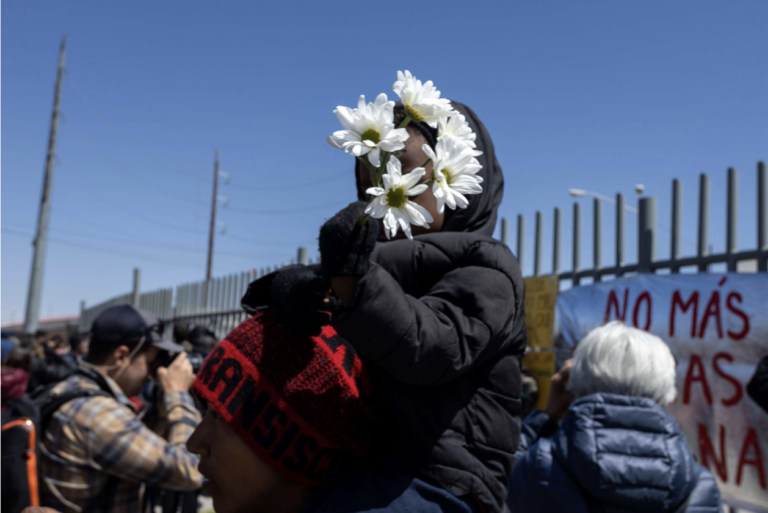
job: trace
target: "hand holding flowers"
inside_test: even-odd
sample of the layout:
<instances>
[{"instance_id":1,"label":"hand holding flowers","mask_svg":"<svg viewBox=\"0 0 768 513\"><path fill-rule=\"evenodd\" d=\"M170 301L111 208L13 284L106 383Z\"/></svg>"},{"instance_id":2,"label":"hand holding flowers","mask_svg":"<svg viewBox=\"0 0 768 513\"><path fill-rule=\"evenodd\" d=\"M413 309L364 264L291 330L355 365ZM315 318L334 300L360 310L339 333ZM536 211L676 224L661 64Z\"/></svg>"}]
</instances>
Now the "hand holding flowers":
<instances>
[{"instance_id":1,"label":"hand holding flowers","mask_svg":"<svg viewBox=\"0 0 768 513\"><path fill-rule=\"evenodd\" d=\"M328 138L329 144L355 156L370 172L373 186L365 192L372 197L359 224L364 224L368 216L382 220L387 238L394 237L400 229L408 238L412 238L411 225L427 227L434 220L427 210L409 199L425 192L431 186L437 200L438 212L442 214L446 204L451 209L466 208L470 202L465 196L482 192L482 177L476 175L482 167L476 158L482 153L474 149L476 137L463 115L453 110L449 100L440 97L440 93L430 81L423 84L408 72L399 72L393 89L401 98L406 117L399 127L394 126L394 102L388 100L386 94L380 94L373 103L366 104L364 96L360 97L357 110L340 106L334 112L344 128ZM423 148L429 159L422 165L404 176L399 158L404 154L404 142L410 137L406 127L412 121L423 122L438 130L438 140L434 149L425 144ZM419 183L426 173L425 165L433 161L433 175L425 183Z\"/></svg>"}]
</instances>

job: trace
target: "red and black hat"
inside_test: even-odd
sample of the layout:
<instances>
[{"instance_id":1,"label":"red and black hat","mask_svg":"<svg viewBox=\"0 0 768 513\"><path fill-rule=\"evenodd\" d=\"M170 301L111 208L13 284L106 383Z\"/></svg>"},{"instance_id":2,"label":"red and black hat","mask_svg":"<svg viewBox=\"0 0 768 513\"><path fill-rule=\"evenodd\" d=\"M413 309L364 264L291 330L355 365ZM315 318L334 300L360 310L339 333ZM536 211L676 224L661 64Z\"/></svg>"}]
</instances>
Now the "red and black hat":
<instances>
[{"instance_id":1,"label":"red and black hat","mask_svg":"<svg viewBox=\"0 0 768 513\"><path fill-rule=\"evenodd\" d=\"M192 387L194 394L213 408L263 460L282 476L303 486L314 487L321 485L346 457L363 455L368 451L374 424L368 398L370 390L363 372L363 364L351 346L337 335L331 327L325 327L319 337L309 337L297 334L288 328L276 312L267 310L258 313L238 326L226 339L219 343L206 360Z\"/></svg>"}]
</instances>

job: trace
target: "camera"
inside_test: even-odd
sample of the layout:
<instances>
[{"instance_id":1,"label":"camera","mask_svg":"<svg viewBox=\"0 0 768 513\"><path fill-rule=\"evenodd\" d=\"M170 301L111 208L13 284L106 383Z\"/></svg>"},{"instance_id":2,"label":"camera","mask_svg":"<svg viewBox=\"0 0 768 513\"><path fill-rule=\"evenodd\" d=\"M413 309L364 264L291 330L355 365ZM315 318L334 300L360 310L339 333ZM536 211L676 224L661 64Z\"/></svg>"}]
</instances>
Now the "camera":
<instances>
[{"instance_id":1,"label":"camera","mask_svg":"<svg viewBox=\"0 0 768 513\"><path fill-rule=\"evenodd\" d=\"M194 374L197 374L205 361L205 355L198 353L189 353L187 356L192 366ZM159 356L156 362L156 368L170 366L179 353L165 352Z\"/></svg>"}]
</instances>

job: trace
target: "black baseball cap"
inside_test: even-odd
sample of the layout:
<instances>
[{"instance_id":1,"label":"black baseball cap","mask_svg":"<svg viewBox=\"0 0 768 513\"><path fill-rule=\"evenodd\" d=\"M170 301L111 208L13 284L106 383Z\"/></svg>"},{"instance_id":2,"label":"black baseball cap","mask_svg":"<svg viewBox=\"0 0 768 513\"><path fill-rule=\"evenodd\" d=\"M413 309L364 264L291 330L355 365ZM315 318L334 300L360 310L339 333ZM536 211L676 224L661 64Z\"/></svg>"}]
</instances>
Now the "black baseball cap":
<instances>
[{"instance_id":1,"label":"black baseball cap","mask_svg":"<svg viewBox=\"0 0 768 513\"><path fill-rule=\"evenodd\" d=\"M143 335L147 337L145 342L162 350L175 353L184 351L183 346L170 341L163 338L164 325L159 321L155 315L145 310L139 309L129 305L121 305L107 308L94 320L91 330L92 339L91 343L107 344L117 346L121 344L137 344Z\"/></svg>"}]
</instances>

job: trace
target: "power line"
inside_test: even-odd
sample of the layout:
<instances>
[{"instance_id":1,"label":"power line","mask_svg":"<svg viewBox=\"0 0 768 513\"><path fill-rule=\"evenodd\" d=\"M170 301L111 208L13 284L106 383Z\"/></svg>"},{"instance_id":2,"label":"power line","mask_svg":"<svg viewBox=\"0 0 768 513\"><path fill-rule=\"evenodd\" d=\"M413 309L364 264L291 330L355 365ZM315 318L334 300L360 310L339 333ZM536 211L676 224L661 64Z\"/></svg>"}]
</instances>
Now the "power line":
<instances>
[{"instance_id":1,"label":"power line","mask_svg":"<svg viewBox=\"0 0 768 513\"><path fill-rule=\"evenodd\" d=\"M276 186L265 186L243 185L237 184L237 189L250 190L260 192L290 192L312 187L337 180L343 177L349 177L352 173L348 170L324 178L307 182L293 183Z\"/></svg>"},{"instance_id":2,"label":"power line","mask_svg":"<svg viewBox=\"0 0 768 513\"><path fill-rule=\"evenodd\" d=\"M194 198L160 187L153 181L116 163L108 157L102 157L107 159L110 165L100 165L101 169L105 169L115 175L122 176L131 180L137 180L143 183L148 187L158 193L189 203L199 206L203 204L203 200ZM80 140L89 140L84 137ZM80 137L75 131L75 136Z\"/></svg>"},{"instance_id":3,"label":"power line","mask_svg":"<svg viewBox=\"0 0 768 513\"><path fill-rule=\"evenodd\" d=\"M303 242L291 241L280 241L256 239L235 235L228 231L225 239L232 239L260 246L283 246L298 247ZM137 235L123 231L117 230L113 227L108 226L93 222L83 220L65 213L54 210L56 215L99 230L105 231L112 235L117 234L122 234L131 237L137 237ZM161 241L157 239L141 239L146 243L166 244L168 241ZM62 229L57 231L63 232Z\"/></svg>"},{"instance_id":4,"label":"power line","mask_svg":"<svg viewBox=\"0 0 768 513\"><path fill-rule=\"evenodd\" d=\"M98 240L103 240L112 241L120 243L144 245L142 247L149 250L156 249L163 249L171 251L186 252L204 255L205 251L202 247L198 248L173 244L168 244L167 241L147 240L141 240L117 236L99 235L94 235L70 230L56 229L55 233ZM279 254L261 252L249 253L226 251L217 251L217 254L250 258L254 256L267 256L274 257ZM22 230L12 227L10 228L21 232ZM152 246L147 245L148 243Z\"/></svg>"},{"instance_id":5,"label":"power line","mask_svg":"<svg viewBox=\"0 0 768 513\"><path fill-rule=\"evenodd\" d=\"M229 232L226 234L226 238L240 241L257 245L284 246L290 246L297 247L301 245L302 243L289 242L285 241L270 241L258 240L234 235Z\"/></svg>"},{"instance_id":6,"label":"power line","mask_svg":"<svg viewBox=\"0 0 768 513\"><path fill-rule=\"evenodd\" d=\"M248 209L233 207L227 209L234 212L261 215L285 215L309 212L335 206L339 207L339 203L337 200L336 202L299 208L279 209Z\"/></svg>"},{"instance_id":7,"label":"power line","mask_svg":"<svg viewBox=\"0 0 768 513\"><path fill-rule=\"evenodd\" d=\"M252 253L246 253L222 251L216 253L225 256L237 257L245 259L251 259L259 257L264 258L280 259L286 256L280 253L266 253L262 252ZM62 245L86 248L95 251L130 256L122 250L117 251L97 246L85 245L80 243L58 239L48 239ZM130 244L134 244L139 241L134 241L112 237L98 236L63 230L55 230L55 233L67 234L79 237L101 240L110 240L122 243ZM206 252L202 249L179 246L162 246L164 250L191 253L200 255ZM21 236L31 236L30 233L20 229L11 227L3 227L2 230L7 232L12 235ZM136 253L135 256L142 258L156 258L154 257ZM159 249L161 246L155 247L147 247L145 246L139 249ZM172 263L169 261L158 261L162 263Z\"/></svg>"},{"instance_id":8,"label":"power line","mask_svg":"<svg viewBox=\"0 0 768 513\"><path fill-rule=\"evenodd\" d=\"M168 265L192 267L192 265L182 263L176 260L170 261L160 260L152 256L136 254L130 254L123 251L113 251L108 249L51 238L47 241L60 245L67 246L120 256L134 258L140 258L145 260ZM23 237L31 237L31 234L15 230L11 228L2 227L2 232L12 235ZM196 268L199 266L193 266Z\"/></svg>"}]
</instances>

